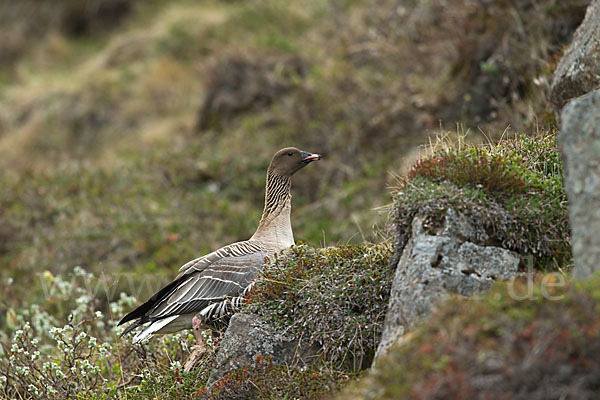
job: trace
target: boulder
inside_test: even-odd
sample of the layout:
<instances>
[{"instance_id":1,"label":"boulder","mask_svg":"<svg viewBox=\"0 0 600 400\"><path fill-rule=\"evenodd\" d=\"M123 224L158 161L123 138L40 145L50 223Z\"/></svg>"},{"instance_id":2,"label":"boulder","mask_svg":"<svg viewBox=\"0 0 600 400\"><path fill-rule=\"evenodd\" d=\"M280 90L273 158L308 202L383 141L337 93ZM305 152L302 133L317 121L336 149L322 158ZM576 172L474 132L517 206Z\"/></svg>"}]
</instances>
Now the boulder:
<instances>
[{"instance_id":1,"label":"boulder","mask_svg":"<svg viewBox=\"0 0 600 400\"><path fill-rule=\"evenodd\" d=\"M600 89L576 99L567 104L563 110L561 116L562 120L561 129L558 139L564 163L565 175L565 185L569 201L569 215L572 232L572 246L574 262L574 276L581 278L587 278L600 268L600 113Z\"/></svg>"},{"instance_id":2,"label":"boulder","mask_svg":"<svg viewBox=\"0 0 600 400\"><path fill-rule=\"evenodd\" d=\"M260 320L259 316L252 314L239 313L232 316L228 327L223 337L215 362L215 366L206 385L210 386L224 376L231 370L247 367L253 367L257 356L270 356L275 364L296 364L304 361L310 350L302 346L298 340L285 337Z\"/></svg>"},{"instance_id":3,"label":"boulder","mask_svg":"<svg viewBox=\"0 0 600 400\"><path fill-rule=\"evenodd\" d=\"M600 0L594 0L588 7L584 20L575 33L573 40L556 69L551 87L551 100L557 114L569 100L600 88Z\"/></svg>"},{"instance_id":4,"label":"boulder","mask_svg":"<svg viewBox=\"0 0 600 400\"><path fill-rule=\"evenodd\" d=\"M446 213L444 224L434 232L427 231L422 225L425 218L417 216L412 222L412 235L404 249L397 265L381 340L377 350L376 359L387 352L388 348L395 343L416 323L430 314L433 306L448 294L457 294L469 296L485 291L497 280L507 279L517 274L520 258L518 254L502 248L472 243L469 239L481 243L487 236L481 227L474 226L450 208Z\"/></svg>"}]
</instances>

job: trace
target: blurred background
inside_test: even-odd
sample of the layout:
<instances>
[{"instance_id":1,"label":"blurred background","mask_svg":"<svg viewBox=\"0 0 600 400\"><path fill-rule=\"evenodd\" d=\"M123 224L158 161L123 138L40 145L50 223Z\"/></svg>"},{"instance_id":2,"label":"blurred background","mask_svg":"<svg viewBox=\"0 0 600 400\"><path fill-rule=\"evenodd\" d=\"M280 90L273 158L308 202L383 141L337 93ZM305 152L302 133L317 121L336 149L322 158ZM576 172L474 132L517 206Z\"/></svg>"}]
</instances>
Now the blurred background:
<instances>
[{"instance_id":1,"label":"blurred background","mask_svg":"<svg viewBox=\"0 0 600 400\"><path fill-rule=\"evenodd\" d=\"M548 95L552 71L582 18L589 1L521 0L248 0L244 1L136 0L0 1L0 276L0 315L22 304L42 298L44 277L68 273L77 265L95 274L153 273L171 278L183 263L227 243L248 238L257 226L263 206L265 172L273 152L288 145L324 155L324 159L294 177L292 223L296 239L316 247L385 239L389 188L419 154L419 146L437 134L466 134L470 141L492 140L518 132L531 133L556 126ZM126 288L124 281L109 280L107 300ZM155 286L136 294L142 297Z\"/></svg>"}]
</instances>

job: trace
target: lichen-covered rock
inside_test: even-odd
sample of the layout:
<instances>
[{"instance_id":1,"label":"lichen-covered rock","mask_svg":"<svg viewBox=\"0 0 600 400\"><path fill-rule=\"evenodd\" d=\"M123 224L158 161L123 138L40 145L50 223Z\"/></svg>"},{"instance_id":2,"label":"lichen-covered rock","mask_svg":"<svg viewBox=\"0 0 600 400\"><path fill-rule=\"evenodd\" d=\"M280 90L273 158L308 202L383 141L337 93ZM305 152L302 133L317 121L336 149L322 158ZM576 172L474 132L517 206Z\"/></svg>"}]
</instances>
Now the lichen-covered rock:
<instances>
[{"instance_id":1,"label":"lichen-covered rock","mask_svg":"<svg viewBox=\"0 0 600 400\"><path fill-rule=\"evenodd\" d=\"M576 32L572 42L556 69L551 89L551 100L557 114L569 100L600 88L600 0L594 0L589 6L584 20Z\"/></svg>"},{"instance_id":2,"label":"lichen-covered rock","mask_svg":"<svg viewBox=\"0 0 600 400\"><path fill-rule=\"evenodd\" d=\"M257 356L268 356L277 364L287 363L288 364L297 363L307 354L307 350L299 344L298 340L290 339L275 331L261 320L258 315L252 314L238 313L233 316L225 333L215 360L215 365L207 384L209 386L226 375L228 371L250 366L253 367Z\"/></svg>"},{"instance_id":3,"label":"lichen-covered rock","mask_svg":"<svg viewBox=\"0 0 600 400\"><path fill-rule=\"evenodd\" d=\"M569 214L572 233L572 248L574 260L574 276L581 278L587 278L600 268L600 117L600 90L571 101L563 110L561 132L558 138L565 167L565 184L569 201Z\"/></svg>"},{"instance_id":4,"label":"lichen-covered rock","mask_svg":"<svg viewBox=\"0 0 600 400\"><path fill-rule=\"evenodd\" d=\"M413 221L412 236L403 250L392 285L391 295L381 340L376 357L385 354L388 348L402 337L406 331L421 319L429 315L433 306L447 294L454 293L470 296L488 289L495 280L509 278L517 273L520 260L519 255L508 250L496 247L479 245L465 240L469 238L484 238L481 229L474 226L451 209L446 213L444 225L435 232L427 232L423 227L423 217L416 217Z\"/></svg>"},{"instance_id":5,"label":"lichen-covered rock","mask_svg":"<svg viewBox=\"0 0 600 400\"><path fill-rule=\"evenodd\" d=\"M453 237L461 241L468 241L477 244L483 244L490 238L483 227L484 226L472 224L467 217L458 213L453 209L448 208L444 217L444 223L440 231L440 235L443 236ZM421 225L418 222L417 225Z\"/></svg>"}]
</instances>

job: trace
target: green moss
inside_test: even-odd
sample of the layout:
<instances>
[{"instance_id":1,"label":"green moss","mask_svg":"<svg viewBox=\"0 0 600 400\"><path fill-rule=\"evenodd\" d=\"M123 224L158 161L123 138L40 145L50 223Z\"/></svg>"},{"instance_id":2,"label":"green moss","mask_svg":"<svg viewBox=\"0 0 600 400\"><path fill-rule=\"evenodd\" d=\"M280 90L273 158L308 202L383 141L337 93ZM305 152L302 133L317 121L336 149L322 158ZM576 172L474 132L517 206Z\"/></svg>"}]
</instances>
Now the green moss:
<instances>
[{"instance_id":1,"label":"green moss","mask_svg":"<svg viewBox=\"0 0 600 400\"><path fill-rule=\"evenodd\" d=\"M444 151L416 163L394 195L394 208L400 250L409 236L413 217L418 214L427 215L435 221L439 221L450 206L470 218L473 224L484 227L489 237L488 243L498 245L518 252L524 255L533 254L538 269L553 269L569 264L571 257L569 235L567 200L563 184L562 164L553 131L531 137L523 136L482 147L469 146L465 149Z\"/></svg>"},{"instance_id":2,"label":"green moss","mask_svg":"<svg viewBox=\"0 0 600 400\"><path fill-rule=\"evenodd\" d=\"M408 179L413 179L418 176L423 177L432 182L437 183L448 181L460 187L468 187L481 190L488 194L499 198L522 193L526 190L526 186L512 163L507 162L503 156L492 154L484 148L471 147L463 152L444 154L437 157L426 158L418 161L408 174Z\"/></svg>"},{"instance_id":3,"label":"green moss","mask_svg":"<svg viewBox=\"0 0 600 400\"><path fill-rule=\"evenodd\" d=\"M435 398L494 398L522 396L529 398L559 399L566 390L575 398L586 398L600 389L597 360L600 355L600 320L598 316L600 276L584 283L564 283L564 279L545 275L533 279L499 284L480 300L473 300L454 297L443 303L430 319L408 335L404 343L393 348L388 355L378 361L375 370L354 388L340 395L339 399L368 398L376 399ZM520 296L528 294L530 298L523 300Z\"/></svg>"},{"instance_id":4,"label":"green moss","mask_svg":"<svg viewBox=\"0 0 600 400\"><path fill-rule=\"evenodd\" d=\"M343 246L338 248L315 249L303 245L294 247L286 256L278 258L272 265L263 271L250 296L249 311L259 314L268 322L319 348L323 358L346 370L356 370L369 366L380 336L390 291L392 271L389 266L390 245Z\"/></svg>"}]
</instances>

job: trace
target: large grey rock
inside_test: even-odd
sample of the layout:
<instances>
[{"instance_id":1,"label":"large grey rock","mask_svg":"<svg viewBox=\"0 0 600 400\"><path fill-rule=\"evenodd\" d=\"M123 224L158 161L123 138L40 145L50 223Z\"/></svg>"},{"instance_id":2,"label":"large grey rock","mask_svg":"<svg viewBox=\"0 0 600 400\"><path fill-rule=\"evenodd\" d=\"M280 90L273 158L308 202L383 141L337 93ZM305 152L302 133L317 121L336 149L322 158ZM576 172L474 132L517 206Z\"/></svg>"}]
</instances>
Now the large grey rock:
<instances>
[{"instance_id":1,"label":"large grey rock","mask_svg":"<svg viewBox=\"0 0 600 400\"><path fill-rule=\"evenodd\" d=\"M600 0L594 0L588 7L584 20L576 32L572 42L557 67L551 88L551 100L556 112L559 113L562 108L569 100L580 96L596 89L600 88Z\"/></svg>"},{"instance_id":2,"label":"large grey rock","mask_svg":"<svg viewBox=\"0 0 600 400\"><path fill-rule=\"evenodd\" d=\"M440 229L439 235L455 238L457 240L462 242L467 241L483 245L489 238L489 237L482 225L474 225L464 215L456 213L453 209L448 209L445 214L443 224ZM417 220L417 224L413 224L414 232L421 234L425 233L421 226L420 220Z\"/></svg>"},{"instance_id":3,"label":"large grey rock","mask_svg":"<svg viewBox=\"0 0 600 400\"><path fill-rule=\"evenodd\" d=\"M589 277L595 271L600 269L600 91L595 91L572 101L563 109L561 131L558 137L565 170L565 184L569 202L569 214L572 233L572 246L574 261L574 276L581 278Z\"/></svg>"},{"instance_id":4,"label":"large grey rock","mask_svg":"<svg viewBox=\"0 0 600 400\"><path fill-rule=\"evenodd\" d=\"M397 267L392 286L389 304L380 344L377 350L376 358L386 353L388 348L395 343L416 323L429 315L434 305L447 295L453 293L469 296L486 291L497 279L507 279L517 274L520 258L518 254L502 248L474 244L466 239L482 239L486 237L482 229L474 226L452 210L448 210L443 225L434 236L423 229L423 219L417 216L413 221L412 236L405 247Z\"/></svg>"},{"instance_id":5,"label":"large grey rock","mask_svg":"<svg viewBox=\"0 0 600 400\"><path fill-rule=\"evenodd\" d=\"M215 382L225 376L229 370L233 370L249 366L253 367L257 355L270 356L275 364L295 364L305 361L311 350L300 345L298 340L287 338L274 330L262 321L257 315L251 314L238 313L233 316L225 333L216 357L215 366L206 386L210 386Z\"/></svg>"}]
</instances>

